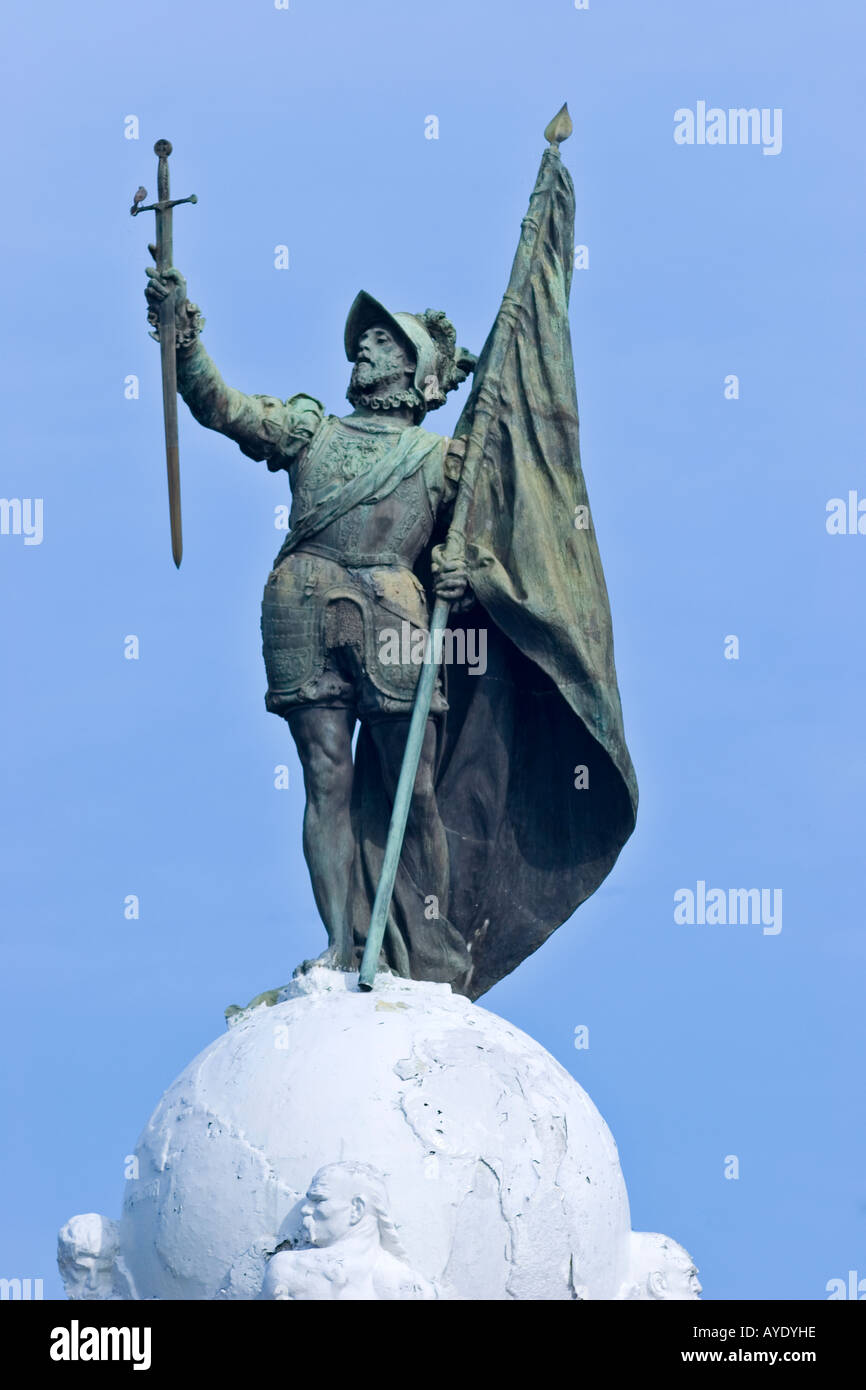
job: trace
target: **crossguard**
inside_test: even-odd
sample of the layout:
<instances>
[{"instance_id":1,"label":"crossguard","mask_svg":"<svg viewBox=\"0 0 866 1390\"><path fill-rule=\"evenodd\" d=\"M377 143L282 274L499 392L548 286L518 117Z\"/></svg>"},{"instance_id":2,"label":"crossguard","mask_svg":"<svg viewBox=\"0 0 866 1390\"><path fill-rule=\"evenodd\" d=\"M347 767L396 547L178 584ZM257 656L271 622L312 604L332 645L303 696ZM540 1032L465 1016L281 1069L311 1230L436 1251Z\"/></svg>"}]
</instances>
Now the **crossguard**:
<instances>
[{"instance_id":1,"label":"crossguard","mask_svg":"<svg viewBox=\"0 0 866 1390\"><path fill-rule=\"evenodd\" d=\"M130 213L134 216L141 212L152 211L150 210L163 212L185 203L197 203L197 195L193 194L185 198L170 200L159 201L149 205L135 204L130 208Z\"/></svg>"}]
</instances>

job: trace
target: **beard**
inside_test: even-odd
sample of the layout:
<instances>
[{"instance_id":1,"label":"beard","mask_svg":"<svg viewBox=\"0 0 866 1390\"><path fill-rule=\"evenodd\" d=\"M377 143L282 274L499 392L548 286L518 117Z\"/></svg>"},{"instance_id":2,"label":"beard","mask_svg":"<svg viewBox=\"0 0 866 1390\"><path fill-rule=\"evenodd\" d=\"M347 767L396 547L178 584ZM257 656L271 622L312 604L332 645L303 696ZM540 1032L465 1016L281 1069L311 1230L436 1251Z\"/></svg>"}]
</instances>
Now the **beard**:
<instances>
[{"instance_id":1,"label":"beard","mask_svg":"<svg viewBox=\"0 0 866 1390\"><path fill-rule=\"evenodd\" d=\"M407 375L405 367L390 369L385 366L367 362L358 362L354 365L346 395L351 405L356 408L360 405L373 410L389 411L408 404L414 411L423 411L424 403L420 394L413 385L407 383Z\"/></svg>"}]
</instances>

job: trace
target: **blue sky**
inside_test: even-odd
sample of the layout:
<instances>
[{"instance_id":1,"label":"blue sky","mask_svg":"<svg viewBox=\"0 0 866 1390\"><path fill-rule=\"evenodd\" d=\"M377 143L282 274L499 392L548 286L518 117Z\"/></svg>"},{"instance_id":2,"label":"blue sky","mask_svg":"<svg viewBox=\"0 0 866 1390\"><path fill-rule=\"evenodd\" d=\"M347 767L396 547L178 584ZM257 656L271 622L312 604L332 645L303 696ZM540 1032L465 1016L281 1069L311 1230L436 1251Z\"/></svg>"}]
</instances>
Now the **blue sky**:
<instances>
[{"instance_id":1,"label":"blue sky","mask_svg":"<svg viewBox=\"0 0 866 1390\"><path fill-rule=\"evenodd\" d=\"M625 725L642 795L637 830L605 885L549 943L481 1001L539 1039L588 1089L618 1141L637 1229L660 1230L684 1242L699 1263L706 1298L824 1298L826 1281L866 1267L863 1113L863 801L866 784L863 611L866 535L827 535L826 502L865 489L862 9L851 0L732 0L720 7L679 0L599 0L420 5L293 0L284 12L263 0L23 5L4 17L5 318L3 497L44 499L43 543L1 534L4 793L0 808L5 1028L0 1275L41 1278L56 1297L55 1231L75 1211L120 1212L124 1157L168 1083L221 1029L223 1008L280 983L323 943L300 850L301 781L286 727L266 711L258 625L261 590L280 540L272 521L287 484L180 411L185 560L178 574L170 559L157 347L145 335L143 288L153 221L127 215L137 185L155 190L154 139L171 138L173 194L199 196L175 215L175 257L207 319L204 342L232 385L283 397L305 390L341 413L347 377L341 326L360 287L398 308L445 307L466 346L479 350L499 303L551 115L567 99L576 128L562 152L577 185L577 241L589 247L589 269L575 272L571 309L585 471L610 594ZM783 930L674 923L673 894L697 884L783 889ZM674 111L698 105L781 109L783 148L675 144ZM461 404L453 398L434 423L446 433ZM140 895L140 920L123 918L128 893ZM274 765L286 762L291 787L274 789ZM123 659L126 635L139 636L140 660ZM578 1024L589 1026L589 1050L572 1046ZM739 637L739 660L724 659L725 637ZM424 139L427 115L439 116L439 140ZM289 246L290 269L273 268L279 244ZM739 400L724 398L727 375L740 378ZM126 116L138 116L140 139L124 138ZM139 377L139 399L124 399L127 376Z\"/></svg>"}]
</instances>

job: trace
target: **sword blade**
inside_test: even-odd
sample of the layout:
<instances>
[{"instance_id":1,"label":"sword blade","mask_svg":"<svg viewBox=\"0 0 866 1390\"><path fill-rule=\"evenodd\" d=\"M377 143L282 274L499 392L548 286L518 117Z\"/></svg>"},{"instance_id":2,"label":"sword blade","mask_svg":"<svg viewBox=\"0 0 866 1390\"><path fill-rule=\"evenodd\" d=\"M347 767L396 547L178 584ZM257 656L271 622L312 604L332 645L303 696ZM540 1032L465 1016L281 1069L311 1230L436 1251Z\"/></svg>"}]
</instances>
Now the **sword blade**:
<instances>
[{"instance_id":1,"label":"sword blade","mask_svg":"<svg viewBox=\"0 0 866 1390\"><path fill-rule=\"evenodd\" d=\"M175 330L175 294L170 294L161 304L159 314L159 332L162 378L165 438L172 553L175 565L179 569L182 558L182 529L179 464ZM158 206L156 212L156 264L159 271L164 272L171 267L173 258L172 235L172 206L170 198L170 180L168 158L172 151L171 142L159 139L153 148L158 158Z\"/></svg>"},{"instance_id":2,"label":"sword blade","mask_svg":"<svg viewBox=\"0 0 866 1390\"><path fill-rule=\"evenodd\" d=\"M174 297L170 296L160 305L159 322L167 476L169 501L172 555L177 569L181 564L183 547L182 530L178 436L177 388L175 344L175 316Z\"/></svg>"}]
</instances>

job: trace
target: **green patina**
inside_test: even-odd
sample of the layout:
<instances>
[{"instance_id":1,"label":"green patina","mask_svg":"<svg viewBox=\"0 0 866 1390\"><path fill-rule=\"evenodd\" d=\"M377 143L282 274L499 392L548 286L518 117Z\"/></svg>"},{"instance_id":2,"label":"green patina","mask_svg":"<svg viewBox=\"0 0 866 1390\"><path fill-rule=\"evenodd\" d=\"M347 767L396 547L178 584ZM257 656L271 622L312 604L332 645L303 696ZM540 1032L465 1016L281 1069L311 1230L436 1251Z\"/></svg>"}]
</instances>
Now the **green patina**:
<instances>
[{"instance_id":1,"label":"green patina","mask_svg":"<svg viewBox=\"0 0 866 1390\"><path fill-rule=\"evenodd\" d=\"M266 584L261 621L270 710L287 720L303 767L307 797L303 843L316 902L328 934L327 965L357 971L370 983L376 970L445 983L475 999L533 951L602 883L634 826L638 791L623 732L608 599L580 461L577 405L568 316L574 240L574 191L557 148L572 128L564 107L545 132L548 140L502 305L478 360L461 348L443 312L394 313L363 290L350 309L345 331L351 413L337 418L311 395L250 395L227 385L201 343L202 318L177 270L149 270L149 319L164 343L168 301L173 305L177 388L197 420L235 441L245 455L288 477L293 497L290 531ZM403 624L418 634L445 628L446 622L484 637L485 669L386 664L382 636ZM452 440L426 429L426 419L474 371L474 381ZM277 991L266 991L246 1007L275 1003Z\"/></svg>"}]
</instances>

